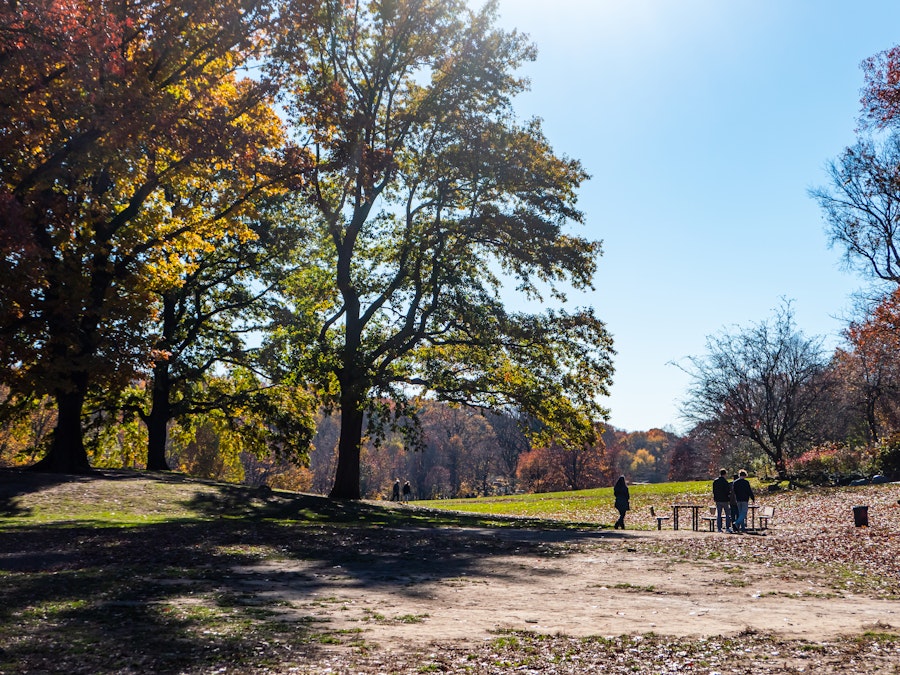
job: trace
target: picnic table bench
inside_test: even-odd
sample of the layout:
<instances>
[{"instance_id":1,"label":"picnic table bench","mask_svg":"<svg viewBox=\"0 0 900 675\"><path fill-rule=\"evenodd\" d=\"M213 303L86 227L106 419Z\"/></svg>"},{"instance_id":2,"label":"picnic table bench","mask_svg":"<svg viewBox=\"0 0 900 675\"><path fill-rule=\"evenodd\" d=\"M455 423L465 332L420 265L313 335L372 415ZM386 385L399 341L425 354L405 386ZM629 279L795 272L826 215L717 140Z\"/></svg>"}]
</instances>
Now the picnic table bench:
<instances>
[{"instance_id":1,"label":"picnic table bench","mask_svg":"<svg viewBox=\"0 0 900 675\"><path fill-rule=\"evenodd\" d=\"M651 517L656 518L657 525L657 529L661 531L662 522L670 519L670 516L663 516L657 515L653 506L650 507Z\"/></svg>"},{"instance_id":2,"label":"picnic table bench","mask_svg":"<svg viewBox=\"0 0 900 675\"><path fill-rule=\"evenodd\" d=\"M768 506L762 506L757 514L757 518L759 519L760 529L768 529L769 520L774 517L774 507Z\"/></svg>"},{"instance_id":3,"label":"picnic table bench","mask_svg":"<svg viewBox=\"0 0 900 675\"><path fill-rule=\"evenodd\" d=\"M673 517L673 529L679 529L679 510L688 510L690 513L691 521L691 526L694 531L699 530L699 522L700 518L699 513L703 506L699 504L683 503L676 503L672 505Z\"/></svg>"}]
</instances>

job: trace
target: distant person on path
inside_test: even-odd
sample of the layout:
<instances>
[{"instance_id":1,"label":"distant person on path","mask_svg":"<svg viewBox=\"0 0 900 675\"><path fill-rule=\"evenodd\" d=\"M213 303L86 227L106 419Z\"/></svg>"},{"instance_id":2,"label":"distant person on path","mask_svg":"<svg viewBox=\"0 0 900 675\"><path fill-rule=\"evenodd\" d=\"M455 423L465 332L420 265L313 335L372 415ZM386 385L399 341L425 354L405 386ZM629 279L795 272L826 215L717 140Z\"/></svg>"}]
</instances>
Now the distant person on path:
<instances>
[{"instance_id":1,"label":"distant person on path","mask_svg":"<svg viewBox=\"0 0 900 675\"><path fill-rule=\"evenodd\" d=\"M731 502L732 486L731 481L728 480L726 469L721 469L719 477L714 480L712 484L713 497L716 505L716 514L717 532L723 532L723 514L725 521L725 527L726 531L731 532L732 528Z\"/></svg>"},{"instance_id":2,"label":"distant person on path","mask_svg":"<svg viewBox=\"0 0 900 675\"><path fill-rule=\"evenodd\" d=\"M401 489L401 484L399 478L394 481L392 492L391 501L399 502L401 497L400 495Z\"/></svg>"},{"instance_id":3,"label":"distant person on path","mask_svg":"<svg viewBox=\"0 0 900 675\"><path fill-rule=\"evenodd\" d=\"M405 481L402 488L403 502L408 503L410 499L411 491L411 486L409 481Z\"/></svg>"},{"instance_id":4,"label":"distant person on path","mask_svg":"<svg viewBox=\"0 0 900 675\"><path fill-rule=\"evenodd\" d=\"M628 488L624 476L620 476L614 486L613 492L615 500L614 504L616 509L619 513L619 517L614 526L615 529L625 529L625 514L630 508L630 497Z\"/></svg>"},{"instance_id":5,"label":"distant person on path","mask_svg":"<svg viewBox=\"0 0 900 675\"><path fill-rule=\"evenodd\" d=\"M747 478L747 473L744 469L739 472L739 478L733 484L734 495L738 505L738 517L733 526L734 531L746 532L746 522L749 504L750 501L755 501L755 497L750 484Z\"/></svg>"}]
</instances>

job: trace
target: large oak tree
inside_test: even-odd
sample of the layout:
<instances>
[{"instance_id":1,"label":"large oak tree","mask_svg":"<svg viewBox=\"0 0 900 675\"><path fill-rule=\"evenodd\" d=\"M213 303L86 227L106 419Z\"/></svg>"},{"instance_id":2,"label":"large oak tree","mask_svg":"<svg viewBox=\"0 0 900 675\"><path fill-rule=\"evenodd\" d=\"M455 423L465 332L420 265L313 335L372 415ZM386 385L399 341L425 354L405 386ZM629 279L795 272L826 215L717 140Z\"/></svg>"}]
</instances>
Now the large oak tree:
<instances>
[{"instance_id":1,"label":"large oak tree","mask_svg":"<svg viewBox=\"0 0 900 675\"><path fill-rule=\"evenodd\" d=\"M281 143L277 118L270 108L265 83L240 76L243 67L258 54L271 12L266 0L115 1L75 0L21 0L0 6L0 314L0 379L16 392L49 394L57 402L58 420L49 451L38 467L58 471L89 470L80 427L85 400L91 387L118 387L149 361L155 338L147 322L154 314L154 293L177 286L200 252L210 250L220 239L252 236L247 227L254 196L272 183L268 165L278 166L273 149Z\"/></svg>"},{"instance_id":2,"label":"large oak tree","mask_svg":"<svg viewBox=\"0 0 900 675\"><path fill-rule=\"evenodd\" d=\"M589 289L601 245L569 233L566 226L583 221L575 206L577 186L587 177L579 162L555 155L536 120L521 123L513 114L512 98L527 86L515 71L535 54L525 37L495 27L495 2L474 13L463 0L320 0L315 6L314 31L292 30L288 22L278 61L293 77L285 110L291 125L316 158L306 196L318 231L317 245L304 254L310 266L297 275L289 304L295 316L272 339L272 348L288 349L298 373L311 373L323 401L340 409L341 425L333 498L360 498L360 453L367 411L371 425L404 417L411 396L431 394L445 400L494 409L512 408L531 414L558 443L580 445L592 437L596 422L606 414L597 399L606 392L612 370L610 337L591 309L539 311L545 293L562 304L564 287Z\"/></svg>"}]
</instances>

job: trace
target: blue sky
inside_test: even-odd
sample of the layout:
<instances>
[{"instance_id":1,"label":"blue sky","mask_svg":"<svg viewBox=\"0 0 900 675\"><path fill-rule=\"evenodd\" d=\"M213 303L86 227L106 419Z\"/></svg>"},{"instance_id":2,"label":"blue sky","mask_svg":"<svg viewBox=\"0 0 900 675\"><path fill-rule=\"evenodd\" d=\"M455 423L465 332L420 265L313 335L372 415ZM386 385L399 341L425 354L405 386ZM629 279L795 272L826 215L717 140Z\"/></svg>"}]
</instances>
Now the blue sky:
<instances>
[{"instance_id":1,"label":"blue sky","mask_svg":"<svg viewBox=\"0 0 900 675\"><path fill-rule=\"evenodd\" d=\"M608 401L612 425L630 430L664 427L685 431L678 409L689 379L674 363L705 352L707 336L767 319L784 298L792 300L798 327L807 335L821 335L834 347L851 309L851 294L866 287L868 280L842 269L840 249L830 249L821 213L807 189L826 184L825 165L855 140L863 59L900 42L900 1L871 0L499 0L500 25L527 33L539 49L538 59L522 71L532 79L531 91L516 100L521 117L541 116L546 133L557 152L581 160L592 177L581 189L579 205L587 217L582 234L605 241L594 293L572 298L579 305L592 304L616 339L616 379Z\"/></svg>"}]
</instances>

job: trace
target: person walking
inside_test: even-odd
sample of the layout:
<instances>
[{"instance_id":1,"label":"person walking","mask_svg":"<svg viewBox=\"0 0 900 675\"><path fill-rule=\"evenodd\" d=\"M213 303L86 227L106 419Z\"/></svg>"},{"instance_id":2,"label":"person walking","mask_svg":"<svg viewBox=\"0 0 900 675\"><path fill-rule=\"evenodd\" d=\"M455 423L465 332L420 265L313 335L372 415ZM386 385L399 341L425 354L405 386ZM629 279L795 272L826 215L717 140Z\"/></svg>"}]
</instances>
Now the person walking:
<instances>
[{"instance_id":1,"label":"person walking","mask_svg":"<svg viewBox=\"0 0 900 675\"><path fill-rule=\"evenodd\" d=\"M402 489L403 503L409 503L411 492L411 486L408 480L404 482Z\"/></svg>"},{"instance_id":2,"label":"person walking","mask_svg":"<svg viewBox=\"0 0 900 675\"><path fill-rule=\"evenodd\" d=\"M755 502L755 496L751 486L747 478L747 472L744 470L740 470L738 479L733 484L733 491L738 507L738 517L732 526L735 532L746 532L746 522L750 500Z\"/></svg>"},{"instance_id":3,"label":"person walking","mask_svg":"<svg viewBox=\"0 0 900 675\"><path fill-rule=\"evenodd\" d=\"M714 480L712 484L713 497L716 507L716 516L717 532L723 532L723 514L725 522L725 528L727 532L732 532L732 520L730 504L731 494L731 483L727 477L727 473L725 469L721 469L719 477Z\"/></svg>"},{"instance_id":4,"label":"person walking","mask_svg":"<svg viewBox=\"0 0 900 675\"><path fill-rule=\"evenodd\" d=\"M614 506L619 513L619 517L614 526L615 529L625 529L625 514L630 508L630 497L628 488L624 476L620 476L614 486L613 492L614 496Z\"/></svg>"},{"instance_id":5,"label":"person walking","mask_svg":"<svg viewBox=\"0 0 900 675\"><path fill-rule=\"evenodd\" d=\"M394 501L399 502L401 498L401 483L398 477L393 484L391 500Z\"/></svg>"}]
</instances>

